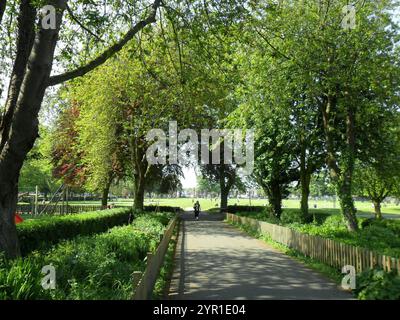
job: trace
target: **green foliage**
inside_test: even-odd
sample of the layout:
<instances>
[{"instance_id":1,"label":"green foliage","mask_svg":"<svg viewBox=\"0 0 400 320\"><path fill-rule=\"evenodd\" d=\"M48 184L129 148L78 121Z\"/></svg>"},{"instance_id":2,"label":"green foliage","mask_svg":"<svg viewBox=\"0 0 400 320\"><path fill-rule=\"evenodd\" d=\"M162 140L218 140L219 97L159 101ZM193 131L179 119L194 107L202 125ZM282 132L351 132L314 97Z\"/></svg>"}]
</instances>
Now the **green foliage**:
<instances>
[{"instance_id":1,"label":"green foliage","mask_svg":"<svg viewBox=\"0 0 400 320\"><path fill-rule=\"evenodd\" d=\"M58 117L56 125L51 134L52 143L51 150L52 163L54 167L53 174L57 177L61 179L63 183L71 187L82 187L86 180L86 169L82 159L84 151L76 147L79 137L79 133L77 127L76 122L79 117L79 109L75 104L63 110Z\"/></svg>"},{"instance_id":2,"label":"green foliage","mask_svg":"<svg viewBox=\"0 0 400 320\"><path fill-rule=\"evenodd\" d=\"M53 177L53 167L51 163L51 151L52 137L50 131L45 127L40 127L40 138L37 139L34 146L28 155L21 170L18 186L21 192L30 191L34 191L36 186L38 186L40 192L47 193L54 191L57 186L57 179Z\"/></svg>"},{"instance_id":3,"label":"green foliage","mask_svg":"<svg viewBox=\"0 0 400 320\"><path fill-rule=\"evenodd\" d=\"M398 159L398 152L400 144L397 142L396 146L393 146L390 151L382 152L381 156L386 158L381 160L372 165L358 163L355 172L354 186L355 184L355 193L358 195L369 198L374 203L375 209L375 214L377 218L381 218L381 204L383 200L389 196L395 196L396 192L396 188L400 183L400 167ZM393 151L396 155L389 156Z\"/></svg>"},{"instance_id":4,"label":"green foliage","mask_svg":"<svg viewBox=\"0 0 400 320\"><path fill-rule=\"evenodd\" d=\"M220 186L219 181L218 181L211 179L206 178L202 175L201 175L197 177L197 191L201 193L210 194L219 194L220 192Z\"/></svg>"},{"instance_id":5,"label":"green foliage","mask_svg":"<svg viewBox=\"0 0 400 320\"><path fill-rule=\"evenodd\" d=\"M349 232L343 219L340 215L333 215L328 217L323 223L301 224L289 224L288 226L305 233L319 236L339 241L344 243L369 249L377 252L381 254L388 255L394 257L400 257L400 235L398 231L400 226L400 221L394 221L386 225L373 224L356 232ZM363 219L360 219L359 223L362 224Z\"/></svg>"},{"instance_id":6,"label":"green foliage","mask_svg":"<svg viewBox=\"0 0 400 320\"><path fill-rule=\"evenodd\" d=\"M131 208L120 208L104 211L100 211L76 214L65 216L60 216L44 217L40 219L34 219L25 221L17 226L17 229L22 255L25 255L34 250L47 248L52 245L64 239L70 239L79 235L89 235L106 231L110 228L120 225L127 224L131 212Z\"/></svg>"},{"instance_id":7,"label":"green foliage","mask_svg":"<svg viewBox=\"0 0 400 320\"><path fill-rule=\"evenodd\" d=\"M335 195L335 191L334 187L331 182L329 176L329 172L326 170L322 170L322 171L313 175L312 175L310 183L310 195L313 197L329 196L333 196Z\"/></svg>"},{"instance_id":8,"label":"green foliage","mask_svg":"<svg viewBox=\"0 0 400 320\"><path fill-rule=\"evenodd\" d=\"M38 262L42 260L38 255L23 259L20 259L12 261L6 260L0 253L0 300L17 299L23 299L25 300L37 298L48 299L50 298L50 291L44 291L41 285L41 280L43 276L41 272L41 269L45 264Z\"/></svg>"},{"instance_id":9,"label":"green foliage","mask_svg":"<svg viewBox=\"0 0 400 320\"><path fill-rule=\"evenodd\" d=\"M133 293L132 280L132 271L143 271L145 267L144 259L147 252L154 251L159 242L159 234L163 232L172 214L160 214L144 214L137 217L131 225L112 228L107 232L91 236L79 236L72 240L61 242L46 253L34 252L27 257L11 261L0 259L0 299L61 299L65 300L74 299L130 299ZM39 282L43 276L40 271L43 265L54 265L56 272L56 290L43 290Z\"/></svg>"},{"instance_id":10,"label":"green foliage","mask_svg":"<svg viewBox=\"0 0 400 320\"><path fill-rule=\"evenodd\" d=\"M313 216L310 214L307 216L305 217L299 213L301 212L297 210L283 210L281 217L281 221L283 225L287 224L296 223L302 224L300 223L310 222L313 220Z\"/></svg>"},{"instance_id":11,"label":"green foliage","mask_svg":"<svg viewBox=\"0 0 400 320\"><path fill-rule=\"evenodd\" d=\"M356 284L357 287L355 291L359 300L400 300L400 276L397 275L397 271L393 271L389 273L381 269L371 269L363 272L357 275Z\"/></svg>"}]
</instances>

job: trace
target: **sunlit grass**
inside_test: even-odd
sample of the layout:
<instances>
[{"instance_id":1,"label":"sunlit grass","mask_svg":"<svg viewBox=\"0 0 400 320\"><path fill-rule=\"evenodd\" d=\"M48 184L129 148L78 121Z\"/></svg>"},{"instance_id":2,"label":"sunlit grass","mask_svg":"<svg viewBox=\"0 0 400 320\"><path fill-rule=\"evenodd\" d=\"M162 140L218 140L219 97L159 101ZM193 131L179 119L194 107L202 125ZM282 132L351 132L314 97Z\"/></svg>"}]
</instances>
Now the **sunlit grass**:
<instances>
[{"instance_id":1,"label":"sunlit grass","mask_svg":"<svg viewBox=\"0 0 400 320\"><path fill-rule=\"evenodd\" d=\"M153 199L145 198L145 205L176 206L184 209L188 209L193 207L195 201L199 200L202 210L207 210L219 207L219 198L208 199L202 198L151 198ZM340 214L340 206L338 201L315 200L309 199L309 208L313 210L315 205L319 213L323 208L325 212L331 214ZM241 205L264 206L268 203L267 199L238 199L229 199L228 204L231 205ZM356 200L355 204L359 214L373 214L374 209L371 203L367 201L363 202ZM382 213L387 214L400 214L400 207L394 204L382 203ZM300 204L299 200L293 199L287 199L283 201L283 208L300 208ZM108 202L118 206L133 206L133 199L120 199ZM70 201L69 205L101 205L100 201Z\"/></svg>"}]
</instances>

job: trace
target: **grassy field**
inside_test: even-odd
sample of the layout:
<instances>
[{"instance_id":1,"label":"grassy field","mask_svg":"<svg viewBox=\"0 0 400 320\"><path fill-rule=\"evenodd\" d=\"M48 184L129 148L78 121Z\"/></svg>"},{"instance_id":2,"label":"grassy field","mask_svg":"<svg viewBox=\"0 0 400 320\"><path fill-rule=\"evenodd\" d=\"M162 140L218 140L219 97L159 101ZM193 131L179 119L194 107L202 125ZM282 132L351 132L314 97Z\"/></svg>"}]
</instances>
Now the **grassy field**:
<instances>
[{"instance_id":1,"label":"grassy field","mask_svg":"<svg viewBox=\"0 0 400 320\"><path fill-rule=\"evenodd\" d=\"M208 210L219 206L219 199L206 199L202 198L198 199L188 198L162 198L158 199L145 199L145 205L149 205L176 206L184 209L188 208L192 208L195 200L199 200L202 210ZM328 209L327 212L332 214L339 213L339 202L320 200L310 200L309 203L310 208L314 208L315 204L318 209ZM266 205L268 201L265 199L229 199L229 205L246 205L261 206ZM356 201L355 204L359 214L368 214L373 213L373 208L371 203L366 201L367 202ZM400 206L396 206L395 204L387 204L385 202L382 206L382 213L387 214L400 214ZM283 201L284 208L300 208L299 200L288 199ZM116 201L109 202L118 205L131 206L133 203L133 199L119 199ZM98 201L72 201L68 204L89 205L96 205L101 203Z\"/></svg>"}]
</instances>

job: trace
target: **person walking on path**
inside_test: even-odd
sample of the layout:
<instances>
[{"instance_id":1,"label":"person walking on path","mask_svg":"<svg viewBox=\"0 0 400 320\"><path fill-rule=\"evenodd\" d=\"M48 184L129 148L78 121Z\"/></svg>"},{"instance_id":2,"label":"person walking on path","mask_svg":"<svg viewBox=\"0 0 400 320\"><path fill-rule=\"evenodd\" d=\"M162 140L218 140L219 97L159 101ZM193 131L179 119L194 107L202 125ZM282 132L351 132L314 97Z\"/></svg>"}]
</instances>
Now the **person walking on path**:
<instances>
[{"instance_id":1,"label":"person walking on path","mask_svg":"<svg viewBox=\"0 0 400 320\"><path fill-rule=\"evenodd\" d=\"M196 201L195 205L194 203L194 209L195 219L197 220L199 219L200 207L199 201Z\"/></svg>"}]
</instances>

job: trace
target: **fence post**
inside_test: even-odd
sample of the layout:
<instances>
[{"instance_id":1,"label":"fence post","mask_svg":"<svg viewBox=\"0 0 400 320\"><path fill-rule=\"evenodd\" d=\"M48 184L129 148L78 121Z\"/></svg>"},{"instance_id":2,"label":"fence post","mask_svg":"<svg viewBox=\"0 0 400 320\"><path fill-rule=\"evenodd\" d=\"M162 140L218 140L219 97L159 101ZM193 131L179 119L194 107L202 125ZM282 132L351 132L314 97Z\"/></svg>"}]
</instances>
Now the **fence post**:
<instances>
[{"instance_id":1,"label":"fence post","mask_svg":"<svg viewBox=\"0 0 400 320\"><path fill-rule=\"evenodd\" d=\"M142 272L140 271L134 271L133 274L133 287L136 288L139 283L139 280L140 282L142 276Z\"/></svg>"},{"instance_id":2,"label":"fence post","mask_svg":"<svg viewBox=\"0 0 400 320\"><path fill-rule=\"evenodd\" d=\"M39 189L37 185L36 184L35 191L35 203L34 214L37 215L38 215L38 197Z\"/></svg>"},{"instance_id":3,"label":"fence post","mask_svg":"<svg viewBox=\"0 0 400 320\"><path fill-rule=\"evenodd\" d=\"M147 265L149 265L150 264L152 259L153 259L153 255L154 256L152 252L148 252L147 255Z\"/></svg>"},{"instance_id":4,"label":"fence post","mask_svg":"<svg viewBox=\"0 0 400 320\"><path fill-rule=\"evenodd\" d=\"M141 271L134 271L132 275L132 279L134 291L133 299L135 299L136 295L138 294L137 292L138 286L143 274ZM142 299L142 297L140 296L137 298Z\"/></svg>"}]
</instances>

